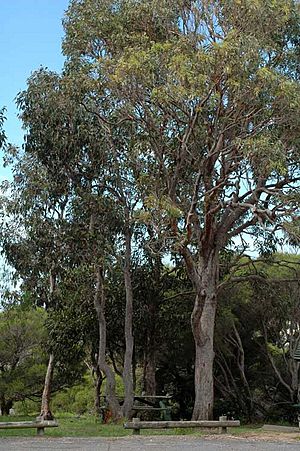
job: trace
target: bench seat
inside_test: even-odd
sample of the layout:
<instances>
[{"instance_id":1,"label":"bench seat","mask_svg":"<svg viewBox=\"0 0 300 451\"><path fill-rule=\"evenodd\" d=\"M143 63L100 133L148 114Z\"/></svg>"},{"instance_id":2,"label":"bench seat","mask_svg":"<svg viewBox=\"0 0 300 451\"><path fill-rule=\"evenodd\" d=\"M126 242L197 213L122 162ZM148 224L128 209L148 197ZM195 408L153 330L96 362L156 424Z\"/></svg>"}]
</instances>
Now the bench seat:
<instances>
[{"instance_id":1,"label":"bench seat","mask_svg":"<svg viewBox=\"0 0 300 451\"><path fill-rule=\"evenodd\" d=\"M124 424L124 429L132 429L134 434L140 435L140 429L155 429L178 428L220 428L220 431L224 433L227 432L228 427L240 427L240 420L227 420L211 421L207 420L197 421L140 421L139 418L133 418L133 422L128 422Z\"/></svg>"},{"instance_id":2,"label":"bench seat","mask_svg":"<svg viewBox=\"0 0 300 451\"><path fill-rule=\"evenodd\" d=\"M43 421L32 421L10 422L0 422L0 429L13 429L32 428L36 428L37 430L37 435L43 435L44 433L44 429L47 427L58 427L58 423L56 421L52 420Z\"/></svg>"}]
</instances>

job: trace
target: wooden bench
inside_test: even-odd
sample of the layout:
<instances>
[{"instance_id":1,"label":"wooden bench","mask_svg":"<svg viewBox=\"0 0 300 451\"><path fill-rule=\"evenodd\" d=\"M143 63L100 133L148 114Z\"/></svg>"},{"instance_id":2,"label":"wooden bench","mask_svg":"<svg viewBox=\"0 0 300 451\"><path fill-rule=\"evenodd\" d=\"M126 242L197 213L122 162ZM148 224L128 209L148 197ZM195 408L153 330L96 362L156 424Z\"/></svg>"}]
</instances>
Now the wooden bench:
<instances>
[{"instance_id":1,"label":"wooden bench","mask_svg":"<svg viewBox=\"0 0 300 451\"><path fill-rule=\"evenodd\" d=\"M132 429L134 435L139 435L141 429L154 429L177 428L219 428L220 433L226 433L228 427L240 427L240 420L228 420L210 421L206 420L198 421L140 421L139 418L133 418L133 422L128 422L124 424L124 429Z\"/></svg>"},{"instance_id":2,"label":"wooden bench","mask_svg":"<svg viewBox=\"0 0 300 451\"><path fill-rule=\"evenodd\" d=\"M37 430L37 435L42 436L40 435L44 435L44 429L48 427L58 427L58 423L57 422L52 420L53 421L32 421L10 422L0 422L0 429L13 429L32 428L36 428Z\"/></svg>"}]
</instances>

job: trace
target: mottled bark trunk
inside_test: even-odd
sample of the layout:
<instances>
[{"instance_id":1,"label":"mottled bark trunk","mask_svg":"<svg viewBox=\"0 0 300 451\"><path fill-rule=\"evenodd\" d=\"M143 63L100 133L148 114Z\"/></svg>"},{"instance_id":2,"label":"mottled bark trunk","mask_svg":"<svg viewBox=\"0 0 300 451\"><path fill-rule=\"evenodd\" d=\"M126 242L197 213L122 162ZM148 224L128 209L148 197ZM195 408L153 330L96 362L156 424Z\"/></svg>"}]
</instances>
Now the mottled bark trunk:
<instances>
[{"instance_id":1,"label":"mottled bark trunk","mask_svg":"<svg viewBox=\"0 0 300 451\"><path fill-rule=\"evenodd\" d=\"M195 373L194 377L195 387L195 400L193 412L193 420L204 420L213 418L214 391L213 376L214 350L214 328L215 324L217 287L219 274L219 264L218 253L214 251L202 256L197 272L199 279L197 282L197 293L191 319L192 329L195 342Z\"/></svg>"},{"instance_id":2,"label":"mottled bark trunk","mask_svg":"<svg viewBox=\"0 0 300 451\"><path fill-rule=\"evenodd\" d=\"M53 416L50 408L51 388L52 381L53 377L54 365L54 355L50 353L47 370L45 378L44 387L42 396L41 411L39 417L39 419L44 420L52 420Z\"/></svg>"},{"instance_id":3,"label":"mottled bark trunk","mask_svg":"<svg viewBox=\"0 0 300 451\"><path fill-rule=\"evenodd\" d=\"M132 365L134 344L133 335L133 295L131 275L131 233L129 225L129 215L127 211L126 220L127 222L125 236L125 252L124 273L124 277L126 296L125 326L125 350L124 363L123 378L125 397L123 407L123 414L126 418L130 418L131 415L134 397L133 382L133 376Z\"/></svg>"},{"instance_id":4,"label":"mottled bark trunk","mask_svg":"<svg viewBox=\"0 0 300 451\"><path fill-rule=\"evenodd\" d=\"M115 376L111 368L106 362L106 329L105 306L105 292L104 287L102 269L98 266L96 269L96 286L94 298L94 305L97 313L99 332L99 346L98 361L99 369L106 375L106 395L109 407L111 411L113 420L117 420L121 418L121 408L116 396L116 387Z\"/></svg>"}]
</instances>

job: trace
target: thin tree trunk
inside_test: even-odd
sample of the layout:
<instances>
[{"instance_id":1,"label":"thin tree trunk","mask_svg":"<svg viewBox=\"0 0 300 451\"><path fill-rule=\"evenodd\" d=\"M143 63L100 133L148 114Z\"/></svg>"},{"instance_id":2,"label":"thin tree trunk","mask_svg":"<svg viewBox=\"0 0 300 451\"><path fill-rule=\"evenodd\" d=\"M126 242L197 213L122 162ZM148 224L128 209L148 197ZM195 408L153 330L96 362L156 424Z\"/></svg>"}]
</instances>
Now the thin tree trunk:
<instances>
[{"instance_id":1,"label":"thin tree trunk","mask_svg":"<svg viewBox=\"0 0 300 451\"><path fill-rule=\"evenodd\" d=\"M123 407L123 414L126 418L130 418L131 415L134 397L132 364L134 344L133 335L133 295L131 275L131 233L129 223L129 214L127 210L126 217L125 248L124 277L126 296L125 328L125 343L126 347L125 349L124 364L123 377L125 396Z\"/></svg>"},{"instance_id":2,"label":"thin tree trunk","mask_svg":"<svg viewBox=\"0 0 300 451\"><path fill-rule=\"evenodd\" d=\"M106 394L109 407L111 411L113 420L117 420L121 418L121 411L119 403L116 396L116 387L115 376L111 368L106 362L106 329L105 306L105 293L102 269L99 265L96 269L96 286L94 298L94 305L97 313L99 330L99 346L98 361L99 369L106 375Z\"/></svg>"},{"instance_id":3,"label":"thin tree trunk","mask_svg":"<svg viewBox=\"0 0 300 451\"><path fill-rule=\"evenodd\" d=\"M143 389L146 395L155 396L157 387L156 380L157 347L157 326L158 316L162 292L161 291L163 267L161 260L160 243L156 239L152 228L148 226L148 233L153 243L152 246L153 251L149 254L152 261L152 268L154 279L155 289L147 304L148 309L148 313L147 317L148 321L146 335L146 344L144 354Z\"/></svg>"},{"instance_id":4,"label":"thin tree trunk","mask_svg":"<svg viewBox=\"0 0 300 451\"><path fill-rule=\"evenodd\" d=\"M152 396L156 395L156 359L157 353L156 326L157 322L158 304L157 299L154 295L149 301L148 305L147 326L145 343L144 358L143 385L143 390L146 395L150 395ZM159 284L159 280L156 276L155 283Z\"/></svg>"},{"instance_id":5,"label":"thin tree trunk","mask_svg":"<svg viewBox=\"0 0 300 451\"><path fill-rule=\"evenodd\" d=\"M144 391L146 395L150 395L152 396L156 395L156 357L155 352L147 352L144 357L145 361L144 366Z\"/></svg>"},{"instance_id":6,"label":"thin tree trunk","mask_svg":"<svg viewBox=\"0 0 300 451\"><path fill-rule=\"evenodd\" d=\"M95 369L95 379L94 383L95 389L95 400L94 402L95 412L98 415L102 414L101 413L101 389L103 381L103 377L98 365L97 365Z\"/></svg>"},{"instance_id":7,"label":"thin tree trunk","mask_svg":"<svg viewBox=\"0 0 300 451\"><path fill-rule=\"evenodd\" d=\"M51 388L53 376L54 366L54 355L50 353L48 364L45 380L44 384L44 388L42 396L41 411L39 417L39 419L44 420L52 420L53 418L52 412L51 412L50 408Z\"/></svg>"},{"instance_id":8,"label":"thin tree trunk","mask_svg":"<svg viewBox=\"0 0 300 451\"><path fill-rule=\"evenodd\" d=\"M197 288L198 286L194 307L191 318L192 330L195 342L195 373L194 377L195 387L195 400L193 412L193 420L204 420L213 418L214 392L213 363L214 363L214 334L215 320L217 301L216 299L219 268L218 252L213 251L207 255L202 256L197 272L194 272L194 276L198 275Z\"/></svg>"},{"instance_id":9,"label":"thin tree trunk","mask_svg":"<svg viewBox=\"0 0 300 451\"><path fill-rule=\"evenodd\" d=\"M41 403L41 409L39 419L45 420L49 420L53 419L53 416L50 407L51 390L54 368L55 363L54 360L54 356L52 352L49 356L48 366L45 378L44 386ZM53 300L53 296L55 289L55 284L56 282L54 272L54 264L52 264L52 268L50 269L49 280L49 304L51 304Z\"/></svg>"},{"instance_id":10,"label":"thin tree trunk","mask_svg":"<svg viewBox=\"0 0 300 451\"><path fill-rule=\"evenodd\" d=\"M132 366L133 378L133 388L134 394L136 391L136 387L137 381L136 370L137 366L136 355L135 349L134 347L133 356Z\"/></svg>"},{"instance_id":11,"label":"thin tree trunk","mask_svg":"<svg viewBox=\"0 0 300 451\"><path fill-rule=\"evenodd\" d=\"M147 320L148 324L147 325L144 354L143 381L143 392L147 395L156 396L156 358L157 354L156 345L157 347L156 338L156 333L157 311L157 301L154 297L149 300Z\"/></svg>"},{"instance_id":12,"label":"thin tree trunk","mask_svg":"<svg viewBox=\"0 0 300 451\"><path fill-rule=\"evenodd\" d=\"M98 362L98 354L93 352L94 350L92 349L90 357L91 359L91 364L87 361L85 361L85 363L89 370L90 370L93 381L94 387L94 409L96 416L100 416L101 414L101 389L104 378L102 373L100 370Z\"/></svg>"},{"instance_id":13,"label":"thin tree trunk","mask_svg":"<svg viewBox=\"0 0 300 451\"><path fill-rule=\"evenodd\" d=\"M253 397L251 391L246 375L245 370L245 354L242 341L239 333L234 322L233 323L233 328L236 339L235 342L237 346L237 362L243 384L245 388L246 393L245 395L247 407L247 412L249 421L251 422L254 411Z\"/></svg>"}]
</instances>

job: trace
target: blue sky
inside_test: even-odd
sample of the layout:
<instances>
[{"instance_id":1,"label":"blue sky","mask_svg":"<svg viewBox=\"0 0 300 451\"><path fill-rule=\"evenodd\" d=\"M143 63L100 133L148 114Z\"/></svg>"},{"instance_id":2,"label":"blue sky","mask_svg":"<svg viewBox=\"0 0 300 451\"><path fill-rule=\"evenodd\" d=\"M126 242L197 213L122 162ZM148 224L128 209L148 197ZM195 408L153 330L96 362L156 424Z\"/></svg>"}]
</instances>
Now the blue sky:
<instances>
[{"instance_id":1,"label":"blue sky","mask_svg":"<svg viewBox=\"0 0 300 451\"><path fill-rule=\"evenodd\" d=\"M64 59L61 53L61 46L63 31L61 21L68 4L68 0L2 0L0 14L0 108L7 107L5 129L9 142L21 146L23 137L23 133L20 122L17 118L17 110L14 103L14 99L18 92L26 88L26 80L34 70L42 66L58 71L62 68ZM1 155L0 168L0 179L10 174L3 168Z\"/></svg>"}]
</instances>

